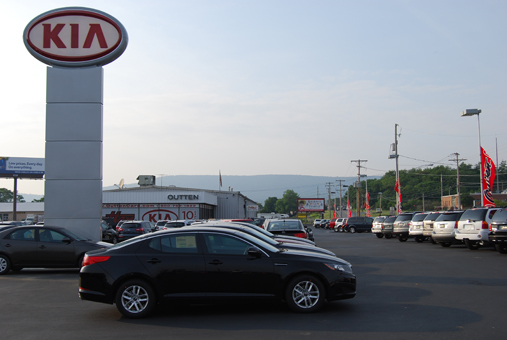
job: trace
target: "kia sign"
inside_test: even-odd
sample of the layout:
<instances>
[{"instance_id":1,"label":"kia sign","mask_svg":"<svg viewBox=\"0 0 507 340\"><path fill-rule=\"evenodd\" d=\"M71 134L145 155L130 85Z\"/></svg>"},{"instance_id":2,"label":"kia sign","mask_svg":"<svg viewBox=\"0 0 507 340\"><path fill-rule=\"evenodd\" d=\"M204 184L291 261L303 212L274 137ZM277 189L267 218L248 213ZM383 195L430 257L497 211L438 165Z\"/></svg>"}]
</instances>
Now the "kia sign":
<instances>
[{"instance_id":1,"label":"kia sign","mask_svg":"<svg viewBox=\"0 0 507 340\"><path fill-rule=\"evenodd\" d=\"M101 66L112 62L124 52L128 43L128 35L122 24L113 17L103 12L94 9L79 7L68 7L53 10L42 14L32 20L25 29L23 38L28 51L37 59L50 66L73 67Z\"/></svg>"}]
</instances>

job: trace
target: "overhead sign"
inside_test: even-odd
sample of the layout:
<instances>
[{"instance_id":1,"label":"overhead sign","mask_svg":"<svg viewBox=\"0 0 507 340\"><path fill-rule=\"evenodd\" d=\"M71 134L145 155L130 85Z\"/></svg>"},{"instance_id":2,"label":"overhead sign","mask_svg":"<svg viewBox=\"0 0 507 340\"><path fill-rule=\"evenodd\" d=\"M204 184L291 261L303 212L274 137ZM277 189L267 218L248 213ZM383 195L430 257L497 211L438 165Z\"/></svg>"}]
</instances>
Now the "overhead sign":
<instances>
[{"instance_id":1,"label":"overhead sign","mask_svg":"<svg viewBox=\"0 0 507 340\"><path fill-rule=\"evenodd\" d=\"M126 49L128 42L128 36L126 30L118 20L106 13L93 9L81 7L67 7L53 10L42 14L32 20L25 29L23 37L26 48L35 58L51 66L75 67L100 66L110 63L121 55Z\"/></svg>"},{"instance_id":2,"label":"overhead sign","mask_svg":"<svg viewBox=\"0 0 507 340\"><path fill-rule=\"evenodd\" d=\"M325 202L324 198L302 198L298 199L298 213L313 212L321 212L325 211Z\"/></svg>"},{"instance_id":3,"label":"overhead sign","mask_svg":"<svg viewBox=\"0 0 507 340\"><path fill-rule=\"evenodd\" d=\"M44 158L29 158L7 157L0 157L0 177L8 177L31 178L41 178L44 176L45 168Z\"/></svg>"}]
</instances>

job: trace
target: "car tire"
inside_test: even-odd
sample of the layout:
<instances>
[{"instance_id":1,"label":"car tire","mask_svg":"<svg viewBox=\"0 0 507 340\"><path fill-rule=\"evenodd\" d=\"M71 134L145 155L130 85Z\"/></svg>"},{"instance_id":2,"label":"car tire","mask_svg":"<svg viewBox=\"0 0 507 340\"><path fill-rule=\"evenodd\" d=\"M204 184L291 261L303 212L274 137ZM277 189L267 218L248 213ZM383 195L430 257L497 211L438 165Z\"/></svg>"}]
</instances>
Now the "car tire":
<instances>
[{"instance_id":1,"label":"car tire","mask_svg":"<svg viewBox=\"0 0 507 340\"><path fill-rule=\"evenodd\" d=\"M479 248L479 244L475 241L465 240L465 245L466 245L468 249L473 250L478 250Z\"/></svg>"},{"instance_id":2,"label":"car tire","mask_svg":"<svg viewBox=\"0 0 507 340\"><path fill-rule=\"evenodd\" d=\"M314 312L320 309L324 303L325 299L325 289L323 284L315 277L311 275L300 275L291 280L287 287L285 296L287 305L294 311L300 313L309 313Z\"/></svg>"},{"instance_id":3,"label":"car tire","mask_svg":"<svg viewBox=\"0 0 507 340\"><path fill-rule=\"evenodd\" d=\"M506 245L502 243L503 244L495 244L495 248L499 253L503 254L507 254L507 245Z\"/></svg>"},{"instance_id":4,"label":"car tire","mask_svg":"<svg viewBox=\"0 0 507 340\"><path fill-rule=\"evenodd\" d=\"M4 275L8 273L9 272L11 268L11 264L9 259L7 256L3 255L0 254L0 275Z\"/></svg>"},{"instance_id":5,"label":"car tire","mask_svg":"<svg viewBox=\"0 0 507 340\"><path fill-rule=\"evenodd\" d=\"M437 242L431 237L430 236L430 240L432 244L437 244Z\"/></svg>"},{"instance_id":6,"label":"car tire","mask_svg":"<svg viewBox=\"0 0 507 340\"><path fill-rule=\"evenodd\" d=\"M399 235L398 238L399 241L402 242L406 242L408 239L408 237L404 235Z\"/></svg>"},{"instance_id":7,"label":"car tire","mask_svg":"<svg viewBox=\"0 0 507 340\"><path fill-rule=\"evenodd\" d=\"M416 235L415 240L417 243L422 243L424 241L424 237L422 236L417 236Z\"/></svg>"},{"instance_id":8,"label":"car tire","mask_svg":"<svg viewBox=\"0 0 507 340\"><path fill-rule=\"evenodd\" d=\"M349 227L349 232L351 233L355 233L356 232L356 228L354 226L350 226L352 227Z\"/></svg>"},{"instance_id":9,"label":"car tire","mask_svg":"<svg viewBox=\"0 0 507 340\"><path fill-rule=\"evenodd\" d=\"M383 238L384 235L380 233L378 233L376 234L377 238Z\"/></svg>"},{"instance_id":10,"label":"car tire","mask_svg":"<svg viewBox=\"0 0 507 340\"><path fill-rule=\"evenodd\" d=\"M135 279L136 280L129 280L120 286L116 294L115 301L117 308L123 316L133 319L137 319L145 317L151 313L157 304L155 292L150 285L144 281Z\"/></svg>"},{"instance_id":11,"label":"car tire","mask_svg":"<svg viewBox=\"0 0 507 340\"><path fill-rule=\"evenodd\" d=\"M386 234L385 237L387 239L391 239L392 237L392 235L390 234Z\"/></svg>"},{"instance_id":12,"label":"car tire","mask_svg":"<svg viewBox=\"0 0 507 340\"><path fill-rule=\"evenodd\" d=\"M451 242L444 242L439 244L443 247L450 247L451 246Z\"/></svg>"}]
</instances>

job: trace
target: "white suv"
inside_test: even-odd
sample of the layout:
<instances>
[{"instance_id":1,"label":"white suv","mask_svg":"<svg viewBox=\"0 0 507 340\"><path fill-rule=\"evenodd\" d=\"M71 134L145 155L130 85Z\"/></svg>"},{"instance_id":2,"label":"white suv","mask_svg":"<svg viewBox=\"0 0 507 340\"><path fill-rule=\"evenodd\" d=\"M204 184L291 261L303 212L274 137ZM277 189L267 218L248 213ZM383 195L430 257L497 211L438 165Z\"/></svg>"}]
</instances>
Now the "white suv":
<instances>
[{"instance_id":1,"label":"white suv","mask_svg":"<svg viewBox=\"0 0 507 340\"><path fill-rule=\"evenodd\" d=\"M455 238L459 241L463 241L468 248L472 250L475 250L484 245L489 245L489 225L493 216L500 208L473 208L465 211L459 220L457 228L455 231Z\"/></svg>"},{"instance_id":2,"label":"white suv","mask_svg":"<svg viewBox=\"0 0 507 340\"><path fill-rule=\"evenodd\" d=\"M433 229L431 238L437 243L444 247L449 247L453 244L462 242L456 240L455 235L455 230L457 229L460 218L464 212L462 211L450 211L441 213L433 223Z\"/></svg>"},{"instance_id":3,"label":"white suv","mask_svg":"<svg viewBox=\"0 0 507 340\"><path fill-rule=\"evenodd\" d=\"M416 242L420 243L424 241L425 237L424 235L423 237L423 223L424 219L428 216L428 213L419 213L414 215L412 219L409 223L409 234L410 236L415 238Z\"/></svg>"},{"instance_id":4,"label":"white suv","mask_svg":"<svg viewBox=\"0 0 507 340\"><path fill-rule=\"evenodd\" d=\"M372 224L372 227L371 232L375 234L378 238L382 238L384 236L382 232L383 226L383 221L389 216L379 216L375 218Z\"/></svg>"},{"instance_id":5,"label":"white suv","mask_svg":"<svg viewBox=\"0 0 507 340\"><path fill-rule=\"evenodd\" d=\"M348 218L337 218L335 222L334 232L343 232L343 225L346 223L347 219Z\"/></svg>"}]
</instances>

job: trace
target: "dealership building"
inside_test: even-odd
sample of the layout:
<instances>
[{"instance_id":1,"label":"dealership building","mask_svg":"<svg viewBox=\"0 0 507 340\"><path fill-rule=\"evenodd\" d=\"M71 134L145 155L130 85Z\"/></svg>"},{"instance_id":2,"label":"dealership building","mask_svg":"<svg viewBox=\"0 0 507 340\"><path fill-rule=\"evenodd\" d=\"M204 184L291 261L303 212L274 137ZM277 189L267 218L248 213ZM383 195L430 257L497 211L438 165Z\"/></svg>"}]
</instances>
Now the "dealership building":
<instances>
[{"instance_id":1,"label":"dealership building","mask_svg":"<svg viewBox=\"0 0 507 340\"><path fill-rule=\"evenodd\" d=\"M160 220L177 220L186 219L190 220L205 219L218 219L249 218L256 217L258 209L258 204L237 191L220 191L200 189L183 188L171 186L167 187L156 186L152 185L103 191L102 196L102 217L113 220L117 222L121 220L141 220L153 222ZM18 217L25 217L30 214L35 214L42 217L44 213L44 203L18 203L19 213ZM12 203L0 203L0 209L3 221L12 219Z\"/></svg>"}]
</instances>

